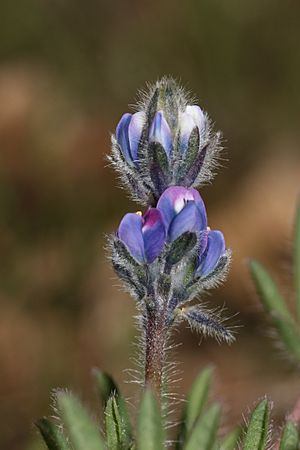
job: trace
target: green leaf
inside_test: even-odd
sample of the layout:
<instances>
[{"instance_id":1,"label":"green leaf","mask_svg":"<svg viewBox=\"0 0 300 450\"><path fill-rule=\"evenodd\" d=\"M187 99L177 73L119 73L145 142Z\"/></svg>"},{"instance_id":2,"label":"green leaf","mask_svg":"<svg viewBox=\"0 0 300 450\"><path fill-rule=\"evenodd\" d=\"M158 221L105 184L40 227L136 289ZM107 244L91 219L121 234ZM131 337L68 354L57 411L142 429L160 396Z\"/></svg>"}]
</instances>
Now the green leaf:
<instances>
[{"instance_id":1,"label":"green leaf","mask_svg":"<svg viewBox=\"0 0 300 450\"><path fill-rule=\"evenodd\" d=\"M247 430L244 442L243 450L265 450L267 442L268 431L270 411L270 407L268 401L264 398L257 406L254 410L251 416L249 424Z\"/></svg>"},{"instance_id":2,"label":"green leaf","mask_svg":"<svg viewBox=\"0 0 300 450\"><path fill-rule=\"evenodd\" d=\"M176 264L192 250L195 246L197 242L197 238L195 233L191 232L185 232L174 241L173 241L169 250L167 254L166 259L167 266L171 266Z\"/></svg>"},{"instance_id":3,"label":"green leaf","mask_svg":"<svg viewBox=\"0 0 300 450\"><path fill-rule=\"evenodd\" d=\"M262 264L255 260L250 260L249 266L251 274L257 289L259 295L267 311L288 320L292 320L290 313L286 305L285 301L279 292L274 282L268 273L265 269Z\"/></svg>"},{"instance_id":4,"label":"green leaf","mask_svg":"<svg viewBox=\"0 0 300 450\"><path fill-rule=\"evenodd\" d=\"M183 412L179 434L177 440L176 449L181 450L188 434L192 429L196 421L203 411L207 401L210 385L211 385L213 369L210 366L201 372L194 381L190 390L187 397L186 405Z\"/></svg>"},{"instance_id":5,"label":"green leaf","mask_svg":"<svg viewBox=\"0 0 300 450\"><path fill-rule=\"evenodd\" d=\"M147 389L144 394L141 401L139 413L138 417L137 432L137 450L161 450L165 448L164 443L164 433L163 431L161 415L157 401L153 393L148 389Z\"/></svg>"},{"instance_id":6,"label":"green leaf","mask_svg":"<svg viewBox=\"0 0 300 450\"><path fill-rule=\"evenodd\" d=\"M286 347L297 360L300 360L300 336L290 313L283 298L280 294L274 282L268 273L261 264L254 260L252 260L249 265L251 274L253 278L259 296L266 311L270 316L282 341Z\"/></svg>"},{"instance_id":7,"label":"green leaf","mask_svg":"<svg viewBox=\"0 0 300 450\"><path fill-rule=\"evenodd\" d=\"M57 396L57 402L58 408L61 414L61 417L64 423L66 431L69 436L72 446L76 450L105 450L104 444L97 426L89 416L87 412L81 403L73 394L66 392L60 392Z\"/></svg>"},{"instance_id":8,"label":"green leaf","mask_svg":"<svg viewBox=\"0 0 300 450\"><path fill-rule=\"evenodd\" d=\"M216 438L220 417L221 409L218 404L214 404L202 416L200 416L196 422L184 448L184 450L212 450L216 443Z\"/></svg>"},{"instance_id":9,"label":"green leaf","mask_svg":"<svg viewBox=\"0 0 300 450\"><path fill-rule=\"evenodd\" d=\"M111 450L126 450L130 447L131 441L131 435L127 433L129 432L123 418L120 413L118 402L115 397L111 397L108 401L105 411L106 435L108 448Z\"/></svg>"},{"instance_id":10,"label":"green leaf","mask_svg":"<svg viewBox=\"0 0 300 450\"><path fill-rule=\"evenodd\" d=\"M203 411L207 401L210 387L212 379L213 370L210 366L201 372L195 380L187 397L187 401L184 420L186 425L187 432L190 432L196 421Z\"/></svg>"},{"instance_id":11,"label":"green leaf","mask_svg":"<svg viewBox=\"0 0 300 450\"><path fill-rule=\"evenodd\" d=\"M108 401L112 396L117 395L115 394L120 395L119 389L118 387L111 376L106 373L99 370L99 369L95 368L94 370L93 368L93 376L95 377L97 392L103 405L104 410L105 409Z\"/></svg>"},{"instance_id":12,"label":"green leaf","mask_svg":"<svg viewBox=\"0 0 300 450\"><path fill-rule=\"evenodd\" d=\"M288 421L285 426L282 435L280 445L280 450L298 450L299 446L299 439L297 427L290 421Z\"/></svg>"},{"instance_id":13,"label":"green leaf","mask_svg":"<svg viewBox=\"0 0 300 450\"><path fill-rule=\"evenodd\" d=\"M66 440L62 432L57 425L46 418L41 418L35 423L40 432L49 450L70 450Z\"/></svg>"},{"instance_id":14,"label":"green leaf","mask_svg":"<svg viewBox=\"0 0 300 450\"><path fill-rule=\"evenodd\" d=\"M295 227L294 246L294 276L296 293L297 303L298 320L300 321L300 201L299 199L296 215Z\"/></svg>"},{"instance_id":15,"label":"green leaf","mask_svg":"<svg viewBox=\"0 0 300 450\"><path fill-rule=\"evenodd\" d=\"M132 436L132 429L129 416L124 398L123 398L118 387L111 376L95 368L93 372L96 382L97 391L104 408L105 409L110 398L114 397L117 403L118 409L121 417L124 430L127 436Z\"/></svg>"},{"instance_id":16,"label":"green leaf","mask_svg":"<svg viewBox=\"0 0 300 450\"><path fill-rule=\"evenodd\" d=\"M220 447L220 450L235 450L239 440L241 432L241 430L240 428L236 428L227 435L224 439Z\"/></svg>"}]
</instances>

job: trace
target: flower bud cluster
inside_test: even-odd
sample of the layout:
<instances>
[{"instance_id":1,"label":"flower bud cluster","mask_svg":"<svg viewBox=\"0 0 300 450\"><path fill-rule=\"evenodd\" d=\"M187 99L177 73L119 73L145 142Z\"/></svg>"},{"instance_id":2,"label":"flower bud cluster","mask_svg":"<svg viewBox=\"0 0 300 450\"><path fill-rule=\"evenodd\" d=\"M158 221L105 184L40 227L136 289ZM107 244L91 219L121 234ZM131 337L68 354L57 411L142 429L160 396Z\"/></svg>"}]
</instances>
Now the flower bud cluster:
<instances>
[{"instance_id":1,"label":"flower bud cluster","mask_svg":"<svg viewBox=\"0 0 300 450\"><path fill-rule=\"evenodd\" d=\"M200 107L192 103L182 89L171 79L163 78L151 89L149 94L144 96L144 100L139 105L139 110L133 114L125 113L119 122L115 133L112 137L112 153L109 157L110 162L119 173L121 181L128 189L134 199L145 204L155 204L166 188L173 185L178 185L186 187L197 187L207 182L212 178L220 148L220 133L213 132L210 120Z\"/></svg>"},{"instance_id":2,"label":"flower bud cluster","mask_svg":"<svg viewBox=\"0 0 300 450\"><path fill-rule=\"evenodd\" d=\"M124 216L112 241L112 259L115 270L131 293L137 300L141 311L149 309L164 316L165 325L169 327L183 319L204 333L229 341L234 337L226 330L217 314L210 313L199 305L191 303L199 293L218 284L226 274L230 259L230 251L226 249L224 237L221 231L209 229L205 205L198 191L193 187L207 180L212 174L211 168L219 148L219 135L212 133L207 115L196 105L189 104L184 93L172 80L164 79L157 83L141 106L141 110L133 114L124 114L117 127L116 134L112 139L113 145L111 160L121 175L133 197L148 206L144 213L128 213Z\"/></svg>"}]
</instances>

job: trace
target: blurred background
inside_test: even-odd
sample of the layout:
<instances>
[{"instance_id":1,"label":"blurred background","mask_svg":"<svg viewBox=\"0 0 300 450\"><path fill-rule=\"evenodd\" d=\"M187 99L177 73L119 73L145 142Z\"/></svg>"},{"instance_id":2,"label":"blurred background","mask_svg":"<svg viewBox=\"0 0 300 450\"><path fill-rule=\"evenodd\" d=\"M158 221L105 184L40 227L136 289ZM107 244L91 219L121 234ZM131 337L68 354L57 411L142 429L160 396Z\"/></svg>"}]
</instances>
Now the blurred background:
<instances>
[{"instance_id":1,"label":"blurred background","mask_svg":"<svg viewBox=\"0 0 300 450\"><path fill-rule=\"evenodd\" d=\"M103 160L110 147L110 137L120 117L137 100L136 91L165 74L174 76L198 97L200 105L207 111L224 134L225 144L223 167L211 186L202 189L212 228L222 229L233 252L233 265L227 283L208 298L215 305L226 303L229 315L240 313L233 321L241 324L236 341L230 348L210 340L203 341L184 326L175 337L176 342L183 342L176 352L183 374L177 390L184 394L200 369L208 363L216 367L215 398L222 400L227 416L224 427L239 421L256 399L266 394L275 401L274 416L279 422L300 393L300 381L290 364L275 351L268 324L259 307L247 269L247 258L252 255L265 263L292 301L291 246L294 215L300 188L300 134L299 121L300 101L299 2L295 0L226 0L107 1L101 0L0 0L0 417L0 448L4 450L43 450L43 445L33 425L34 419L51 413L50 402L51 389L58 387L71 387L97 412L90 369L96 366L113 374L127 396L135 398L135 387L124 382L130 378L123 370L135 366L130 360L135 336L133 301L121 290L103 250L105 234L115 230L123 214L138 209L117 186L116 178Z\"/></svg>"}]
</instances>

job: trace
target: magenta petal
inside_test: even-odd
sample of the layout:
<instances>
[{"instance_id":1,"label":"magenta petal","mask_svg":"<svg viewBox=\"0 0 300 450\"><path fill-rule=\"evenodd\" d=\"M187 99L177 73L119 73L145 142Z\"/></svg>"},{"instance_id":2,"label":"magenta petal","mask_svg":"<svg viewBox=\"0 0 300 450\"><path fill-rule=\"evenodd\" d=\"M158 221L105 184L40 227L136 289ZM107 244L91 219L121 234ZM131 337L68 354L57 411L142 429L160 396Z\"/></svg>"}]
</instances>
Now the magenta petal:
<instances>
[{"instance_id":1,"label":"magenta petal","mask_svg":"<svg viewBox=\"0 0 300 450\"><path fill-rule=\"evenodd\" d=\"M178 238L179 236L188 231L198 233L203 229L203 223L201 215L195 203L196 202L189 201L179 214L175 217L171 223L169 230L168 237L171 242Z\"/></svg>"},{"instance_id":2,"label":"magenta petal","mask_svg":"<svg viewBox=\"0 0 300 450\"><path fill-rule=\"evenodd\" d=\"M222 232L214 230L215 231L209 231L208 238L207 247L205 251L200 259L200 263L196 273L199 276L203 276L207 275L215 269L220 258L225 252L225 240Z\"/></svg>"},{"instance_id":3,"label":"magenta petal","mask_svg":"<svg viewBox=\"0 0 300 450\"><path fill-rule=\"evenodd\" d=\"M155 208L150 208L143 217L144 223L142 230L144 242L145 253L146 261L151 264L161 253L165 243L166 239L166 232L162 217L160 211Z\"/></svg>"},{"instance_id":4,"label":"magenta petal","mask_svg":"<svg viewBox=\"0 0 300 450\"><path fill-rule=\"evenodd\" d=\"M117 126L116 131L116 135L117 141L120 146L123 155L127 162L132 162L132 160L128 135L128 130L132 115L133 114L125 113L120 120Z\"/></svg>"},{"instance_id":5,"label":"magenta petal","mask_svg":"<svg viewBox=\"0 0 300 450\"><path fill-rule=\"evenodd\" d=\"M164 116L162 111L157 111L155 115L149 130L149 142L156 142L160 143L163 147L168 157L172 151L173 147L172 140L172 136L170 128Z\"/></svg>"},{"instance_id":6,"label":"magenta petal","mask_svg":"<svg viewBox=\"0 0 300 450\"><path fill-rule=\"evenodd\" d=\"M145 113L141 111L134 114L133 114L129 125L128 132L129 143L130 147L130 151L133 162L137 162L138 160L138 149L140 140L142 133L143 127L145 123L146 118L145 117Z\"/></svg>"},{"instance_id":7,"label":"magenta petal","mask_svg":"<svg viewBox=\"0 0 300 450\"><path fill-rule=\"evenodd\" d=\"M144 241L142 231L143 219L140 215L132 213L127 213L123 218L119 226L118 231L118 236L120 240L124 243L130 253L137 261L141 262L145 262Z\"/></svg>"}]
</instances>

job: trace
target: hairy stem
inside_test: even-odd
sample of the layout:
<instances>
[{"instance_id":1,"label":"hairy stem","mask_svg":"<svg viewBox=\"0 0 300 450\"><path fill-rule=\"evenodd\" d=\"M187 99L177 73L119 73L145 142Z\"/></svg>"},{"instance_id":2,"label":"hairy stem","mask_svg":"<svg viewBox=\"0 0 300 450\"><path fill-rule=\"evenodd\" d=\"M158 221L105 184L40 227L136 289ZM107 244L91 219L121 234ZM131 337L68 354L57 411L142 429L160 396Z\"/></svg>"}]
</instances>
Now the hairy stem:
<instances>
[{"instance_id":1,"label":"hairy stem","mask_svg":"<svg viewBox=\"0 0 300 450\"><path fill-rule=\"evenodd\" d=\"M145 343L146 347L145 360L145 387L150 387L159 401L161 400L162 390L162 385L164 365L166 342L167 336L165 322L165 314L164 310L151 309L150 306L147 310L147 316L145 322Z\"/></svg>"}]
</instances>

